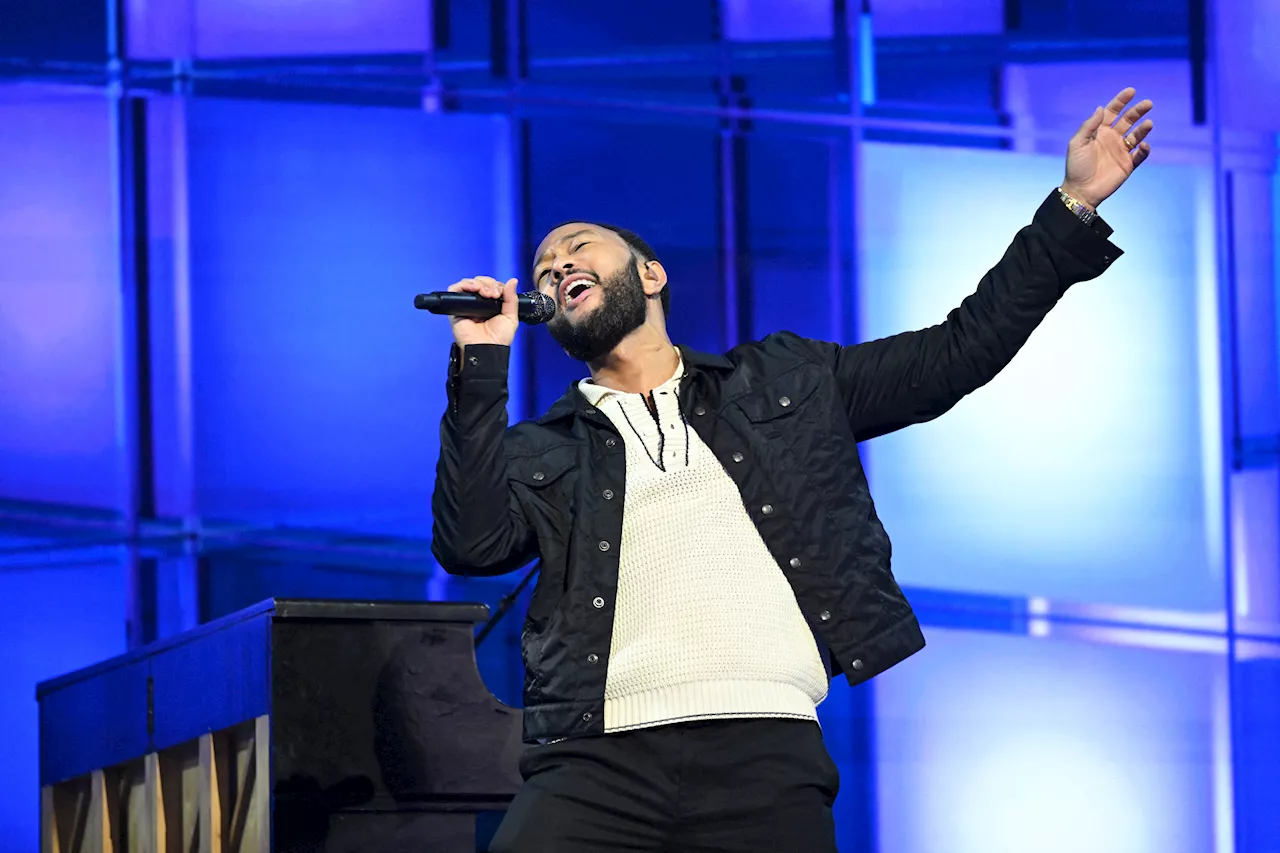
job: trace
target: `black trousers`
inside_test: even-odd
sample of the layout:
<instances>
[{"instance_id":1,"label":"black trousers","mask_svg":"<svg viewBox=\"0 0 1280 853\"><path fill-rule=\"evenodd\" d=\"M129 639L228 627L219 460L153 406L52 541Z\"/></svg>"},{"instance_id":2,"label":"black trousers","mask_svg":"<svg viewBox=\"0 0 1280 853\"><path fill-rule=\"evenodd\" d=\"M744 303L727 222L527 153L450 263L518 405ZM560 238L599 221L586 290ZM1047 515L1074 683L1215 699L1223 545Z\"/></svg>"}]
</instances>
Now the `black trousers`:
<instances>
[{"instance_id":1,"label":"black trousers","mask_svg":"<svg viewBox=\"0 0 1280 853\"><path fill-rule=\"evenodd\" d=\"M817 723L782 719L745 719L685 723L531 747L522 757L520 769L525 781L490 846L490 853L595 853L599 851L648 851L666 853L830 853L836 851L832 808L839 786L838 772L825 748Z\"/></svg>"}]
</instances>

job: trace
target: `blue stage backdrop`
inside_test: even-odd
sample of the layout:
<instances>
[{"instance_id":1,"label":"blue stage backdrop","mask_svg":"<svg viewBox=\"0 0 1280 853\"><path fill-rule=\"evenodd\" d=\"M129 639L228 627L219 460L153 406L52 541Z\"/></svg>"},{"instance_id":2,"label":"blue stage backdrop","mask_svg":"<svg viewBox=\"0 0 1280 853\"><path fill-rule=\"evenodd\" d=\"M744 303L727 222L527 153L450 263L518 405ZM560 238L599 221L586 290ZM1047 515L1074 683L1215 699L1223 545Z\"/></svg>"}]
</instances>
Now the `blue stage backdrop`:
<instances>
[{"instance_id":1,"label":"blue stage backdrop","mask_svg":"<svg viewBox=\"0 0 1280 853\"><path fill-rule=\"evenodd\" d=\"M434 118L404 110L216 100L195 102L190 115L191 281L197 504L202 515L260 523L339 528L408 536L430 535L429 507L451 336L447 321L410 308L414 293L441 289L469 275L516 276L507 247L512 189L505 166L508 126L504 118L487 116Z\"/></svg>"},{"instance_id":2,"label":"blue stage backdrop","mask_svg":"<svg viewBox=\"0 0 1280 853\"><path fill-rule=\"evenodd\" d=\"M939 420L868 443L868 465L879 512L895 542L896 572L907 584L957 590L1220 613L1224 605L1222 505L1212 190L1206 170L1155 163L1105 206L1125 256L1103 278L1071 288L1007 370ZM1059 157L871 144L866 151L864 338L940 323L1005 251L1012 233L1027 223L1060 174ZM937 203L939 196L983 195L986 214L976 218Z\"/></svg>"},{"instance_id":3,"label":"blue stage backdrop","mask_svg":"<svg viewBox=\"0 0 1280 853\"><path fill-rule=\"evenodd\" d=\"M1230 803L1218 795L1223 779L1218 769L1229 767L1225 660L1219 655L1145 649L1120 649L933 629L928 653L913 665L888 672L876 687L880 849L904 853L944 850L954 853L1013 853L1030 849L1047 853L1192 853L1222 849L1230 833Z\"/></svg>"},{"instance_id":4,"label":"blue stage backdrop","mask_svg":"<svg viewBox=\"0 0 1280 853\"><path fill-rule=\"evenodd\" d=\"M38 725L35 684L126 651L126 637L121 616L126 604L126 573L120 555L99 551L45 555L22 565L7 553L0 565L0 620L5 663L0 681L0 729L5 735L5 745L0 751L0 766L6 771L0 778L0 850L26 853L39 848L37 834L39 824ZM0 553L39 544L5 537L0 539Z\"/></svg>"},{"instance_id":5,"label":"blue stage backdrop","mask_svg":"<svg viewBox=\"0 0 1280 853\"><path fill-rule=\"evenodd\" d=\"M116 220L113 190L113 133L109 100L100 93L0 87L0 213L0 493L6 500L82 507L91 514L120 508L123 480L117 386L120 318ZM37 849L38 803L36 682L125 651L126 576L119 548L82 553L37 534L17 535L3 529L0 536L0 647L6 662L0 680L0 845L5 852Z\"/></svg>"},{"instance_id":6,"label":"blue stage backdrop","mask_svg":"<svg viewBox=\"0 0 1280 853\"><path fill-rule=\"evenodd\" d=\"M856 690L837 682L820 710L826 742L843 775L837 813L844 852L1277 853L1280 677L1280 184L1277 175L1278 6L1262 1L879 0L871 4L745 0L604 4L579 0L311 2L0 2L0 649L0 853L38 849L35 683L272 596L499 601L521 578L448 579L430 559L430 504L450 337L447 321L412 310L412 296L478 273L527 281L532 249L550 226L579 217L626 225L650 239L671 274L673 339L711 352L781 329L847 344L937 323L969 293L1060 179L1064 143L1090 109L1130 82L1157 101L1154 159L1102 210L1127 255L1099 280L1073 287L1009 369L941 419L862 446L879 512L894 542L894 569L923 617L928 648ZM541 329L524 328L513 352L511 418L539 414L585 373ZM494 695L517 704L523 675L518 649L526 593L477 654Z\"/></svg>"},{"instance_id":7,"label":"blue stage backdrop","mask_svg":"<svg viewBox=\"0 0 1280 853\"><path fill-rule=\"evenodd\" d=\"M123 489L117 398L119 329L118 234L113 187L113 132L109 100L100 94L12 88L0 91L0 160L7 165L0 172L0 402L0 493L8 498L106 508L119 507Z\"/></svg>"}]
</instances>

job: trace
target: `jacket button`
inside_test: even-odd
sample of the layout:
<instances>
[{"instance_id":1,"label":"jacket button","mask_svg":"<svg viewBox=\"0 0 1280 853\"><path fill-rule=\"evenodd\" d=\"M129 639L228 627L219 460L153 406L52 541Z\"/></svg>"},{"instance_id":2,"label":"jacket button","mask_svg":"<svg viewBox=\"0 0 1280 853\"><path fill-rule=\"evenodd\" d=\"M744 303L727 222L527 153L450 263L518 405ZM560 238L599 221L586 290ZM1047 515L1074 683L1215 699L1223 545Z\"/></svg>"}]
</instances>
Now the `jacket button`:
<instances>
[{"instance_id":1,"label":"jacket button","mask_svg":"<svg viewBox=\"0 0 1280 853\"><path fill-rule=\"evenodd\" d=\"M831 617L830 611L823 610L819 615L819 619L824 622L829 621Z\"/></svg>"},{"instance_id":2,"label":"jacket button","mask_svg":"<svg viewBox=\"0 0 1280 853\"><path fill-rule=\"evenodd\" d=\"M694 414L698 416L703 416L706 412L705 408L701 406L697 406L694 410Z\"/></svg>"},{"instance_id":3,"label":"jacket button","mask_svg":"<svg viewBox=\"0 0 1280 853\"><path fill-rule=\"evenodd\" d=\"M601 597L595 597L592 602L594 607L601 610L605 605L605 600Z\"/></svg>"},{"instance_id":4,"label":"jacket button","mask_svg":"<svg viewBox=\"0 0 1280 853\"><path fill-rule=\"evenodd\" d=\"M851 664L851 668L856 671L864 669L864 662L860 659L855 659Z\"/></svg>"},{"instance_id":5,"label":"jacket button","mask_svg":"<svg viewBox=\"0 0 1280 853\"><path fill-rule=\"evenodd\" d=\"M533 473L533 479L536 481L541 481L545 479L545 475L544 472L538 471Z\"/></svg>"},{"instance_id":6,"label":"jacket button","mask_svg":"<svg viewBox=\"0 0 1280 853\"><path fill-rule=\"evenodd\" d=\"M610 549L610 544L606 541L602 540L598 544L599 551L606 552Z\"/></svg>"},{"instance_id":7,"label":"jacket button","mask_svg":"<svg viewBox=\"0 0 1280 853\"><path fill-rule=\"evenodd\" d=\"M801 568L802 562L798 557L794 557L790 559L789 564L791 568L796 569Z\"/></svg>"},{"instance_id":8,"label":"jacket button","mask_svg":"<svg viewBox=\"0 0 1280 853\"><path fill-rule=\"evenodd\" d=\"M593 716L592 712L585 712L582 716L583 721L588 722L592 720Z\"/></svg>"},{"instance_id":9,"label":"jacket button","mask_svg":"<svg viewBox=\"0 0 1280 853\"><path fill-rule=\"evenodd\" d=\"M602 496L607 500L611 500L614 496L614 492L610 489L606 489L602 492Z\"/></svg>"},{"instance_id":10,"label":"jacket button","mask_svg":"<svg viewBox=\"0 0 1280 853\"><path fill-rule=\"evenodd\" d=\"M605 443L607 447L613 448L616 444L616 440L613 438L608 438Z\"/></svg>"},{"instance_id":11,"label":"jacket button","mask_svg":"<svg viewBox=\"0 0 1280 853\"><path fill-rule=\"evenodd\" d=\"M593 653L588 655L587 659L588 663L592 664L596 664L599 659L597 654Z\"/></svg>"},{"instance_id":12,"label":"jacket button","mask_svg":"<svg viewBox=\"0 0 1280 853\"><path fill-rule=\"evenodd\" d=\"M738 452L734 452L731 457L735 463L739 463L743 461L744 457L742 453Z\"/></svg>"},{"instance_id":13,"label":"jacket button","mask_svg":"<svg viewBox=\"0 0 1280 853\"><path fill-rule=\"evenodd\" d=\"M788 407L791 403L790 397L785 396L781 396L778 401L782 407Z\"/></svg>"},{"instance_id":14,"label":"jacket button","mask_svg":"<svg viewBox=\"0 0 1280 853\"><path fill-rule=\"evenodd\" d=\"M478 358L473 356L468 358L468 363L472 365L478 365Z\"/></svg>"},{"instance_id":15,"label":"jacket button","mask_svg":"<svg viewBox=\"0 0 1280 853\"><path fill-rule=\"evenodd\" d=\"M773 508L771 504L764 504L761 508L761 512L765 515L769 515L773 513Z\"/></svg>"}]
</instances>

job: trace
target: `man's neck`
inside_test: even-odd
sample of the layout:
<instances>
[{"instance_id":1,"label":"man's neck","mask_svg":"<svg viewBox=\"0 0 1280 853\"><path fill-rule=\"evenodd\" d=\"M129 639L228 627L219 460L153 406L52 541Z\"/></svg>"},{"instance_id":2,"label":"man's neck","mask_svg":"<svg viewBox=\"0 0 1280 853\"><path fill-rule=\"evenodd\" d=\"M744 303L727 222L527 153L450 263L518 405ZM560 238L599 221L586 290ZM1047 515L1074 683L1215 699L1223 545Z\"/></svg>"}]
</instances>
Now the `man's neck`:
<instances>
[{"instance_id":1,"label":"man's neck","mask_svg":"<svg viewBox=\"0 0 1280 853\"><path fill-rule=\"evenodd\" d=\"M666 335L645 325L631 335L603 359L590 365L593 383L617 391L627 393L647 393L672 378L679 362L679 356L674 346Z\"/></svg>"}]
</instances>

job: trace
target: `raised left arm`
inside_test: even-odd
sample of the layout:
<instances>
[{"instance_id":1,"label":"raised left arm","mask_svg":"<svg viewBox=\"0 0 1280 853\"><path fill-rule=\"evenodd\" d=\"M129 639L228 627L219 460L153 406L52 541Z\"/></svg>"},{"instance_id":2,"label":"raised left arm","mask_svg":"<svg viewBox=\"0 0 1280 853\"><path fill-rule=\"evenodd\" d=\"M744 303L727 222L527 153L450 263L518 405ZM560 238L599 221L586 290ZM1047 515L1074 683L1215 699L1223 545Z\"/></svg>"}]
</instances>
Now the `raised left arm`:
<instances>
[{"instance_id":1,"label":"raised left arm","mask_svg":"<svg viewBox=\"0 0 1280 853\"><path fill-rule=\"evenodd\" d=\"M1125 89L1105 108L1099 107L1069 142L1064 183L1044 201L1030 224L1019 231L1001 261L984 276L977 289L938 326L853 346L821 345L841 387L854 434L860 441L939 416L1003 370L1070 285L1097 277L1123 253L1110 242L1111 228L1097 216L1096 207L1119 188L1152 151L1145 139L1153 124L1142 119L1153 105L1145 100L1126 110L1135 90Z\"/></svg>"}]
</instances>

